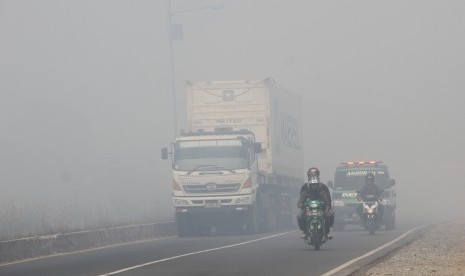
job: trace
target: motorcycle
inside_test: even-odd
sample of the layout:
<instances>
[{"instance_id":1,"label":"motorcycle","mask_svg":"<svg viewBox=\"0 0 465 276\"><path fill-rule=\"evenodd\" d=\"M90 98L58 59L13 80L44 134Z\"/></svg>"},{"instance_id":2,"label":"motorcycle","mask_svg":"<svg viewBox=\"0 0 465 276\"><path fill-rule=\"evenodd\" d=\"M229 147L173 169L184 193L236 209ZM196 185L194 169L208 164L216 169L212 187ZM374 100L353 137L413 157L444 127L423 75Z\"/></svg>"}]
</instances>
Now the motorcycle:
<instances>
[{"instance_id":1,"label":"motorcycle","mask_svg":"<svg viewBox=\"0 0 465 276\"><path fill-rule=\"evenodd\" d=\"M365 197L365 198L362 202L362 217L361 219L364 226L369 232L370 235L372 235L376 232L374 231L379 228L379 214L378 210L379 210L380 199L373 195L369 195Z\"/></svg>"},{"instance_id":2,"label":"motorcycle","mask_svg":"<svg viewBox=\"0 0 465 276\"><path fill-rule=\"evenodd\" d=\"M311 246L314 246L315 250L319 250L322 244L326 242L325 220L324 211L324 202L317 200L307 200L305 203L305 211L307 223L307 229L305 239L304 237L306 243Z\"/></svg>"}]
</instances>

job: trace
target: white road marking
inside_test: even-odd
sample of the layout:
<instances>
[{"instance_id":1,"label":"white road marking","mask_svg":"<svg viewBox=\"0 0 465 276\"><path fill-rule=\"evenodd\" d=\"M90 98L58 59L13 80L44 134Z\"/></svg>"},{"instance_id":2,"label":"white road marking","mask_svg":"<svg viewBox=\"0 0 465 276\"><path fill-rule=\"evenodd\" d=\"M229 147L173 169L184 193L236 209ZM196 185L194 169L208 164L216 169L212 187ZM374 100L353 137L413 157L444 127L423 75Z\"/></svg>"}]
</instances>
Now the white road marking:
<instances>
[{"instance_id":1,"label":"white road marking","mask_svg":"<svg viewBox=\"0 0 465 276\"><path fill-rule=\"evenodd\" d=\"M121 243L103 246L80 250L76 251L60 253L53 254L31 258L26 259L22 260L8 262L1 264L0 263L0 267L2 267L16 264L29 262L37 260L57 257L62 256L75 254L88 252L95 251L108 248L128 245L148 242L168 239L172 239L176 236L166 236L168 237L164 237L149 239L142 240L131 242Z\"/></svg>"},{"instance_id":2,"label":"white road marking","mask_svg":"<svg viewBox=\"0 0 465 276\"><path fill-rule=\"evenodd\" d=\"M288 231L290 232L286 232L265 237L257 239L229 245L220 247L214 248L198 251L193 252L180 255L174 256L167 258L153 261L134 266L129 267L108 273L100 275L101 276L105 276L117 274L131 270L132 270L163 262L184 257L192 255L200 254L208 252L220 250L239 246L256 242L277 237L291 233L295 232L297 231Z\"/></svg>"},{"instance_id":3,"label":"white road marking","mask_svg":"<svg viewBox=\"0 0 465 276\"><path fill-rule=\"evenodd\" d=\"M381 246L367 253L348 262L326 273L321 275L322 276L330 276L349 266L362 259L374 254L375 253L389 246L403 238L415 231L424 226L418 226L406 232L402 235L388 243Z\"/></svg>"}]
</instances>

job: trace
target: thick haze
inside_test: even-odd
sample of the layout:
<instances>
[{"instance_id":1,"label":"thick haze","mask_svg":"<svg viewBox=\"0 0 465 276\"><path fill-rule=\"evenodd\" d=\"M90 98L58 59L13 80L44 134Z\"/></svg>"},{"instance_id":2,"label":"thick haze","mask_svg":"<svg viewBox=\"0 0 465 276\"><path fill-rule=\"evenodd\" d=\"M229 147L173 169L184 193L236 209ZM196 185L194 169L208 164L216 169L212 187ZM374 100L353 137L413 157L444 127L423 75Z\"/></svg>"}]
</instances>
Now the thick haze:
<instances>
[{"instance_id":1,"label":"thick haze","mask_svg":"<svg viewBox=\"0 0 465 276\"><path fill-rule=\"evenodd\" d=\"M172 22L183 25L184 38L173 43L179 128L185 127L185 80L224 80L273 78L284 87L304 95L305 166L318 165L325 181L331 179L335 168L341 161L378 159L388 164L397 183L399 215L426 214L456 216L464 209L465 135L465 1L370 1L172 0ZM168 145L173 137L173 117L166 0L145 1L26 1L0 0L0 206L0 230L18 235L49 230L88 227L172 218L170 165L160 159L160 148ZM212 10L202 8L222 2L224 8ZM440 203L435 209L430 207L434 200Z\"/></svg>"}]
</instances>

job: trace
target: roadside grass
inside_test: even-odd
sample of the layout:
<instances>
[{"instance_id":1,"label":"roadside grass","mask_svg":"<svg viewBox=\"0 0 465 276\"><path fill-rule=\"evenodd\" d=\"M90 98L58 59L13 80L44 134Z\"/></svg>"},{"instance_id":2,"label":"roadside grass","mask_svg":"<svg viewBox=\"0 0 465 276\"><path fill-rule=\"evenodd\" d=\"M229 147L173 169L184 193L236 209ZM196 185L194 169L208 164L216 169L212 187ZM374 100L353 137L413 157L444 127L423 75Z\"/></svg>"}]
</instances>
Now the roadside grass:
<instances>
[{"instance_id":1,"label":"roadside grass","mask_svg":"<svg viewBox=\"0 0 465 276\"><path fill-rule=\"evenodd\" d=\"M86 230L91 230L137 224L150 223L160 221L167 221L172 220L172 216L157 211L153 202L139 202L135 204L121 200L113 199L109 202L64 203L41 202L39 203L19 203L17 200L0 196L0 241L3 241L28 237L65 233Z\"/></svg>"}]
</instances>

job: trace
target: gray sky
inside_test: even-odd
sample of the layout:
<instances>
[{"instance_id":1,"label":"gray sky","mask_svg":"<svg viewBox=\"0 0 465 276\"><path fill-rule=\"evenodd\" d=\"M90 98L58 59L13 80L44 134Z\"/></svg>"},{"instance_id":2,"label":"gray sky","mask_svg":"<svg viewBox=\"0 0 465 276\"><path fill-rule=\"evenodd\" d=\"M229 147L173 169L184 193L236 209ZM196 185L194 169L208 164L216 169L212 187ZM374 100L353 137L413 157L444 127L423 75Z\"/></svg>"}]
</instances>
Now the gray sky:
<instances>
[{"instance_id":1,"label":"gray sky","mask_svg":"<svg viewBox=\"0 0 465 276\"><path fill-rule=\"evenodd\" d=\"M408 210L411 198L421 191L421 200L415 199L416 206L426 206L429 200L439 198L454 208L463 208L465 153L464 101L465 79L465 3L461 1L360 1L172 0L172 12L195 9L222 2L222 10L201 10L173 15L172 21L183 25L184 37L173 44L177 94L179 126L185 126L184 80L224 80L273 78L287 89L304 95L305 166L318 165L325 180L331 179L337 164L350 159L378 159L387 163L398 182L399 210ZM144 219L155 213L159 217L171 215L169 164L158 159L160 147L168 145L173 133L169 48L167 32L166 1L63 1L59 0L27 1L0 0L0 182L3 201L33 209L39 204L46 211L65 204L71 210L98 208L105 218L130 207ZM440 187L453 190L451 198L435 194Z\"/></svg>"}]
</instances>

